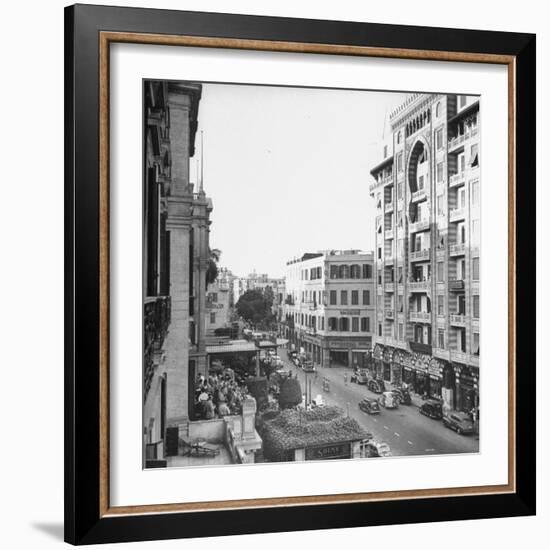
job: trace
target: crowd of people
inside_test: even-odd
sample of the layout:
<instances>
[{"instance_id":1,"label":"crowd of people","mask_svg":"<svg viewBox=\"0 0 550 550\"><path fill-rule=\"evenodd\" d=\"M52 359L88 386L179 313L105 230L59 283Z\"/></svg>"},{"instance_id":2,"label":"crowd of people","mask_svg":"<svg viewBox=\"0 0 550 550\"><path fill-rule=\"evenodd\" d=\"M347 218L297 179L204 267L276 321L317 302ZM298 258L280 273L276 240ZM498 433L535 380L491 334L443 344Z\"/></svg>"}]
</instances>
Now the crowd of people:
<instances>
[{"instance_id":1,"label":"crowd of people","mask_svg":"<svg viewBox=\"0 0 550 550\"><path fill-rule=\"evenodd\" d=\"M227 371L221 374L211 374L207 377L201 374L197 378L195 386L195 410L197 418L202 419L210 419L232 415L241 414L242 410L242 403L247 394L247 388L238 384L235 380L232 372Z\"/></svg>"}]
</instances>

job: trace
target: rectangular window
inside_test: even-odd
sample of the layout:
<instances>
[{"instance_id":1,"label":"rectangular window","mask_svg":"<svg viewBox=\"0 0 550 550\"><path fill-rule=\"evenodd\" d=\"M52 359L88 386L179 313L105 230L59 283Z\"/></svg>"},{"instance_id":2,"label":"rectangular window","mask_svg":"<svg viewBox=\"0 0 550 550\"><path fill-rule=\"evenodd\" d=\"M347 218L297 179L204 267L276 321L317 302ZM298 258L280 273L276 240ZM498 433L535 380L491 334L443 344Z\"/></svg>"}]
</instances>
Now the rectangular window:
<instances>
[{"instance_id":1,"label":"rectangular window","mask_svg":"<svg viewBox=\"0 0 550 550\"><path fill-rule=\"evenodd\" d=\"M387 145L384 145L383 151L383 155L384 159L387 158L388 154L388 149Z\"/></svg>"},{"instance_id":2,"label":"rectangular window","mask_svg":"<svg viewBox=\"0 0 550 550\"><path fill-rule=\"evenodd\" d=\"M472 259L472 280L479 280L479 257L476 257Z\"/></svg>"},{"instance_id":3,"label":"rectangular window","mask_svg":"<svg viewBox=\"0 0 550 550\"><path fill-rule=\"evenodd\" d=\"M480 239L480 220L475 218L472 222L471 243L471 244L476 246L479 245Z\"/></svg>"},{"instance_id":4,"label":"rectangular window","mask_svg":"<svg viewBox=\"0 0 550 550\"><path fill-rule=\"evenodd\" d=\"M347 291L343 290L341 292L341 305L347 305L348 303L348 298Z\"/></svg>"},{"instance_id":5,"label":"rectangular window","mask_svg":"<svg viewBox=\"0 0 550 550\"><path fill-rule=\"evenodd\" d=\"M437 212L438 216L440 216L444 214L444 210L443 203L444 196L443 195L439 195L438 197L437 195Z\"/></svg>"},{"instance_id":6,"label":"rectangular window","mask_svg":"<svg viewBox=\"0 0 550 550\"><path fill-rule=\"evenodd\" d=\"M378 336L381 337L382 335L382 325L380 324L378 324Z\"/></svg>"},{"instance_id":7,"label":"rectangular window","mask_svg":"<svg viewBox=\"0 0 550 550\"><path fill-rule=\"evenodd\" d=\"M400 199L402 198L402 192L403 186L401 181L397 183L397 198Z\"/></svg>"},{"instance_id":8,"label":"rectangular window","mask_svg":"<svg viewBox=\"0 0 550 550\"><path fill-rule=\"evenodd\" d=\"M404 153L400 152L397 157L397 169L399 173L403 171L403 154Z\"/></svg>"},{"instance_id":9,"label":"rectangular window","mask_svg":"<svg viewBox=\"0 0 550 550\"><path fill-rule=\"evenodd\" d=\"M382 277L380 271L378 274L378 285L381 285L382 283Z\"/></svg>"},{"instance_id":10,"label":"rectangular window","mask_svg":"<svg viewBox=\"0 0 550 550\"><path fill-rule=\"evenodd\" d=\"M437 299L438 301L438 315L444 315L444 296L442 295L438 295Z\"/></svg>"},{"instance_id":11,"label":"rectangular window","mask_svg":"<svg viewBox=\"0 0 550 550\"><path fill-rule=\"evenodd\" d=\"M422 175L420 175L418 179L418 188L419 190L423 190L424 188L424 176Z\"/></svg>"},{"instance_id":12,"label":"rectangular window","mask_svg":"<svg viewBox=\"0 0 550 550\"><path fill-rule=\"evenodd\" d=\"M359 317L352 317L352 332L359 332Z\"/></svg>"},{"instance_id":13,"label":"rectangular window","mask_svg":"<svg viewBox=\"0 0 550 550\"><path fill-rule=\"evenodd\" d=\"M399 313L403 313L403 295L399 294L398 297L398 311Z\"/></svg>"},{"instance_id":14,"label":"rectangular window","mask_svg":"<svg viewBox=\"0 0 550 550\"><path fill-rule=\"evenodd\" d=\"M368 290L363 290L363 305L370 305L370 291Z\"/></svg>"},{"instance_id":15,"label":"rectangular window","mask_svg":"<svg viewBox=\"0 0 550 550\"><path fill-rule=\"evenodd\" d=\"M441 183L443 180L443 162L439 162L437 165L437 180L436 178L437 183Z\"/></svg>"},{"instance_id":16,"label":"rectangular window","mask_svg":"<svg viewBox=\"0 0 550 550\"><path fill-rule=\"evenodd\" d=\"M399 340L403 340L403 323L399 323L398 328L398 336Z\"/></svg>"},{"instance_id":17,"label":"rectangular window","mask_svg":"<svg viewBox=\"0 0 550 550\"><path fill-rule=\"evenodd\" d=\"M211 314L210 312L210 322L211 324L215 324L216 322L216 313L212 312Z\"/></svg>"},{"instance_id":18,"label":"rectangular window","mask_svg":"<svg viewBox=\"0 0 550 550\"><path fill-rule=\"evenodd\" d=\"M443 145L443 128L439 128L436 132L436 146L438 150L442 149Z\"/></svg>"},{"instance_id":19,"label":"rectangular window","mask_svg":"<svg viewBox=\"0 0 550 550\"><path fill-rule=\"evenodd\" d=\"M211 296L211 301L212 303L216 303L218 301L218 297L217 293L212 293Z\"/></svg>"},{"instance_id":20,"label":"rectangular window","mask_svg":"<svg viewBox=\"0 0 550 550\"><path fill-rule=\"evenodd\" d=\"M330 293L330 305L337 305L337 291L335 290L331 290Z\"/></svg>"},{"instance_id":21,"label":"rectangular window","mask_svg":"<svg viewBox=\"0 0 550 550\"><path fill-rule=\"evenodd\" d=\"M370 318L368 317L362 317L361 320L361 331L364 332L370 332Z\"/></svg>"},{"instance_id":22,"label":"rectangular window","mask_svg":"<svg viewBox=\"0 0 550 550\"><path fill-rule=\"evenodd\" d=\"M471 146L470 155L470 166L474 167L479 165L479 153L478 144L474 144Z\"/></svg>"},{"instance_id":23,"label":"rectangular window","mask_svg":"<svg viewBox=\"0 0 550 550\"><path fill-rule=\"evenodd\" d=\"M438 262L437 265L437 281L440 282L444 282L444 263L442 262Z\"/></svg>"},{"instance_id":24,"label":"rectangular window","mask_svg":"<svg viewBox=\"0 0 550 550\"><path fill-rule=\"evenodd\" d=\"M478 309L480 308L479 295L473 295L473 318L478 319L479 319L480 314L480 310Z\"/></svg>"},{"instance_id":25,"label":"rectangular window","mask_svg":"<svg viewBox=\"0 0 550 550\"><path fill-rule=\"evenodd\" d=\"M438 348L443 349L445 349L445 333L444 329L438 329Z\"/></svg>"},{"instance_id":26,"label":"rectangular window","mask_svg":"<svg viewBox=\"0 0 550 550\"><path fill-rule=\"evenodd\" d=\"M465 157L464 153L462 153L458 155L458 173L463 173L465 169Z\"/></svg>"},{"instance_id":27,"label":"rectangular window","mask_svg":"<svg viewBox=\"0 0 550 550\"><path fill-rule=\"evenodd\" d=\"M363 278L366 279L371 279L372 277L372 266L369 264L363 264L363 269L362 267L363 273Z\"/></svg>"},{"instance_id":28,"label":"rectangular window","mask_svg":"<svg viewBox=\"0 0 550 550\"><path fill-rule=\"evenodd\" d=\"M352 305L358 305L359 303L359 292L356 290L352 290L351 295Z\"/></svg>"},{"instance_id":29,"label":"rectangular window","mask_svg":"<svg viewBox=\"0 0 550 550\"><path fill-rule=\"evenodd\" d=\"M473 334L473 340L472 353L475 355L479 355L479 333L475 332Z\"/></svg>"},{"instance_id":30,"label":"rectangular window","mask_svg":"<svg viewBox=\"0 0 550 550\"><path fill-rule=\"evenodd\" d=\"M475 206L479 204L479 180L474 180L471 184L471 201L473 206Z\"/></svg>"},{"instance_id":31,"label":"rectangular window","mask_svg":"<svg viewBox=\"0 0 550 550\"><path fill-rule=\"evenodd\" d=\"M382 250L380 246L378 249L378 259L381 259L382 257Z\"/></svg>"},{"instance_id":32,"label":"rectangular window","mask_svg":"<svg viewBox=\"0 0 550 550\"><path fill-rule=\"evenodd\" d=\"M465 106L466 104L466 96L464 95L460 95L459 98L459 105L461 108Z\"/></svg>"}]
</instances>

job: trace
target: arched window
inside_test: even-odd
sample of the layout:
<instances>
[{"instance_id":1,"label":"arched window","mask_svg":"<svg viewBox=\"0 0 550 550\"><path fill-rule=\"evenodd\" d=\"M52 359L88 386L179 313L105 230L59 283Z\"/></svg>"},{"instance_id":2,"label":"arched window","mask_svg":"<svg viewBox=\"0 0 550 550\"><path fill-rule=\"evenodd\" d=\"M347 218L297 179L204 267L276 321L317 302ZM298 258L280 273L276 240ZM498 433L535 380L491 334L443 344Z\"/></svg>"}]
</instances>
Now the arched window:
<instances>
[{"instance_id":1,"label":"arched window","mask_svg":"<svg viewBox=\"0 0 550 550\"><path fill-rule=\"evenodd\" d=\"M349 331L349 319L346 317L341 317L339 320L339 331L341 332L345 332Z\"/></svg>"},{"instance_id":2,"label":"arched window","mask_svg":"<svg viewBox=\"0 0 550 550\"><path fill-rule=\"evenodd\" d=\"M329 331L336 331L337 329L337 318L333 317L329 317L328 320L328 327Z\"/></svg>"},{"instance_id":3,"label":"arched window","mask_svg":"<svg viewBox=\"0 0 550 550\"><path fill-rule=\"evenodd\" d=\"M401 142L401 132L400 130L397 134L397 143L400 144Z\"/></svg>"}]
</instances>

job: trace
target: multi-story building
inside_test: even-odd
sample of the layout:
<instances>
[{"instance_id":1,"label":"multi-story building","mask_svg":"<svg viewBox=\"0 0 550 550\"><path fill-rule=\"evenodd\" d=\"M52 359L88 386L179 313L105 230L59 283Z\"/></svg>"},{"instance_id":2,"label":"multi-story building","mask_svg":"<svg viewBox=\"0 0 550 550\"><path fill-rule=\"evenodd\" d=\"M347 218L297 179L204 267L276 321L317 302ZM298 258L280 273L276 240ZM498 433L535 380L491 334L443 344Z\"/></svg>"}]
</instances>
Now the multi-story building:
<instances>
[{"instance_id":1,"label":"multi-story building","mask_svg":"<svg viewBox=\"0 0 550 550\"><path fill-rule=\"evenodd\" d=\"M289 341L289 346L293 349L310 355L315 364L325 367L342 365L365 367L372 348L372 333L374 326L374 296L373 255L352 250L309 253L288 262L286 267L284 317L280 331Z\"/></svg>"},{"instance_id":2,"label":"multi-story building","mask_svg":"<svg viewBox=\"0 0 550 550\"><path fill-rule=\"evenodd\" d=\"M265 273L258 273L255 270L246 277L238 278L233 281L233 291L235 304L239 298L246 292L250 290L259 290L264 291L268 288L273 292L273 299L272 312L278 322L281 318L282 314L282 305L284 297L284 286L285 282L283 278L274 278Z\"/></svg>"},{"instance_id":3,"label":"multi-story building","mask_svg":"<svg viewBox=\"0 0 550 550\"><path fill-rule=\"evenodd\" d=\"M480 315L479 289L480 227L480 198L479 97L432 94L412 94L388 116L391 134L380 163L370 171L375 181L369 188L376 205L375 243L376 298L375 363L379 375L391 382L412 384L417 392L443 398L446 408L470 410L478 406Z\"/></svg>"},{"instance_id":4,"label":"multi-story building","mask_svg":"<svg viewBox=\"0 0 550 550\"><path fill-rule=\"evenodd\" d=\"M207 293L206 335L209 337L215 335L215 330L219 328L230 328L233 303L232 297L233 293L233 280L231 272L225 268L219 268L218 275L216 281L208 286Z\"/></svg>"},{"instance_id":5,"label":"multi-story building","mask_svg":"<svg viewBox=\"0 0 550 550\"><path fill-rule=\"evenodd\" d=\"M184 425L193 417L194 393L194 382L198 373L206 370L205 328L206 300L206 271L209 254L209 221L212 205L203 190L201 181L196 189L189 177L189 159L194 155L198 110L202 89L200 84L187 84L171 82L144 81L144 212L143 255L144 307L143 426L146 445L162 447L166 427ZM152 455L156 457L163 455L155 448Z\"/></svg>"}]
</instances>

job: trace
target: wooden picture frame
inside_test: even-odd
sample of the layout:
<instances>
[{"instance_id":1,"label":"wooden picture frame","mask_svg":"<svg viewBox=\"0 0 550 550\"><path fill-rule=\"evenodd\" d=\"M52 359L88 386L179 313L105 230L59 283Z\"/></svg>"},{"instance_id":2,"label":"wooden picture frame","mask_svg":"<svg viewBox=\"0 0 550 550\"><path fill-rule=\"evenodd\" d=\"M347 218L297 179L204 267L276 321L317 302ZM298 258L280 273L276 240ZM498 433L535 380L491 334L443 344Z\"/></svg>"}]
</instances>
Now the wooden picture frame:
<instances>
[{"instance_id":1,"label":"wooden picture frame","mask_svg":"<svg viewBox=\"0 0 550 550\"><path fill-rule=\"evenodd\" d=\"M75 544L84 544L283 531L531 515L535 513L535 319L532 306L535 302L535 35L526 34L389 25L83 5L75 5L65 9L65 230L65 541ZM279 498L124 507L111 507L109 496L109 47L116 42L360 56L502 64L508 66L508 102L509 170L508 178L509 230L509 353L508 484L497 486ZM519 357L523 368L515 368Z\"/></svg>"}]
</instances>

